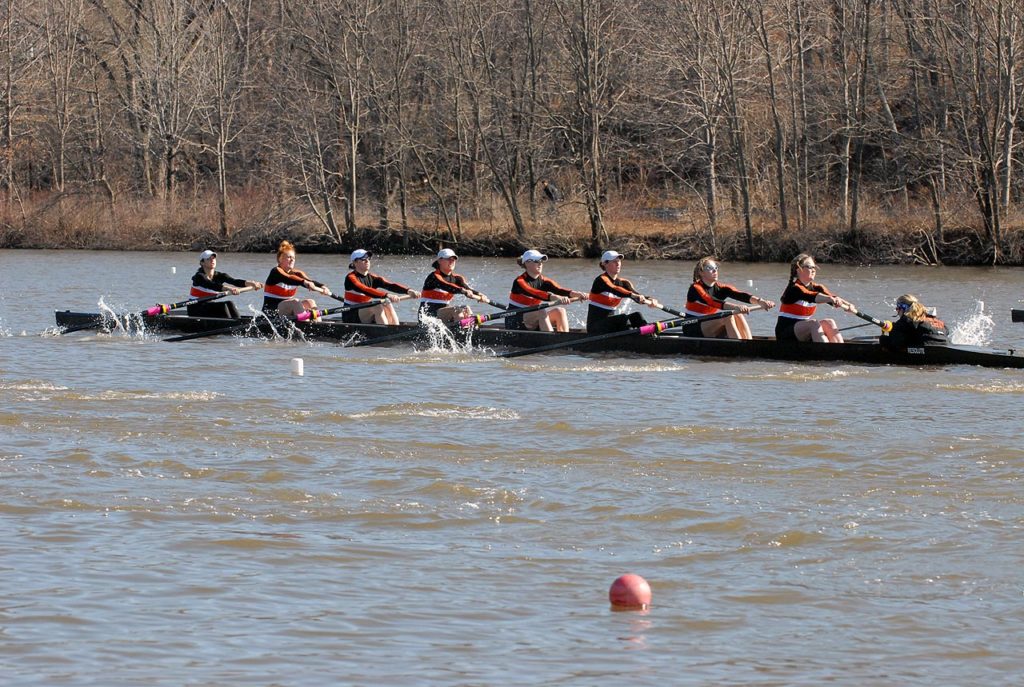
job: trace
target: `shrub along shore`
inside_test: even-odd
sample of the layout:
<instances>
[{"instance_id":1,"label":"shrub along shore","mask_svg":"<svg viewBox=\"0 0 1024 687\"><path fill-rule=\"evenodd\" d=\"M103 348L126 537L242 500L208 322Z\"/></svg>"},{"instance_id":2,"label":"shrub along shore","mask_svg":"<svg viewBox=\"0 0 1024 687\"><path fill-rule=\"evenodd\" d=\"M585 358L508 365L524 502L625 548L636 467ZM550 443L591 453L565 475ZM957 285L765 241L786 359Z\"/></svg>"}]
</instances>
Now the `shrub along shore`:
<instances>
[{"instance_id":1,"label":"shrub along shore","mask_svg":"<svg viewBox=\"0 0 1024 687\"><path fill-rule=\"evenodd\" d=\"M216 205L202 200L175 203L173 207L155 200L121 204L114 208L100 200L74 198L36 200L32 206L0 213L0 249L42 249L196 251L208 248L225 251L270 253L283 238L292 241L302 253L345 253L360 247L381 253L419 255L435 253L442 246L453 247L463 256L517 256L527 248L538 248L553 257L593 257L609 247L632 259L694 260L709 254L729 261L751 261L750 244L745 228L728 212L711 232L706 217L666 200L657 208L640 208L612 202L605 214L607 237L594 242L584 211L571 205L536 212L525 236L517 236L507 224L482 212L453 223L421 209L403 222L393 219L383 228L375 216L358 217L356 229L334 235L303 209L261 199L235 203L236 225L227 237L216 232ZM1024 223L1005 222L998 260L983 228L949 218L939 237L930 218L923 212L898 215L883 212L865 213L855 230L827 216L809 220L805 231L779 229L778 222L766 216L752 230L753 262L787 262L800 251L813 254L821 261L840 264L1024 265Z\"/></svg>"}]
</instances>

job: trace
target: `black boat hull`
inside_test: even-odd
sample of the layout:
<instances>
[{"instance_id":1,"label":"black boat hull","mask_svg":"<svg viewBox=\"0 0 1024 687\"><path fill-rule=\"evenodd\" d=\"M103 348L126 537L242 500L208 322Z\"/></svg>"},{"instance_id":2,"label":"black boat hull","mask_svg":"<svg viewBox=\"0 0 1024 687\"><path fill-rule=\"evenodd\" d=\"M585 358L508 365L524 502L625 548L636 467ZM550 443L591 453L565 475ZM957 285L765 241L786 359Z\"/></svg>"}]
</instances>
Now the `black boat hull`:
<instances>
[{"instance_id":1,"label":"black boat hull","mask_svg":"<svg viewBox=\"0 0 1024 687\"><path fill-rule=\"evenodd\" d=\"M873 340L832 344L780 342L768 337L757 337L748 341L683 337L670 332L655 336L625 336L589 343L573 343L590 336L585 332L576 330L566 333L507 330L498 326L452 332L460 341L468 338L475 346L497 348L529 348L564 342L565 350L589 353L630 353L659 356L682 356L800 361L820 361L912 366L965 364L990 367L1024 369L1024 355L1015 351L962 346L928 346L891 351L884 349ZM149 331L188 333L212 332L236 325L250 325L234 333L238 335L271 336L275 334L320 341L334 341L342 343L409 342L426 337L425 331L412 322L393 326L344 323L336 320L271 325L261 317L254 325L248 317L238 320L190 317L181 315L158 315L141 319L141 324ZM65 329L102 321L99 314L56 311L56 324ZM113 318L105 318L106 329L115 327Z\"/></svg>"}]
</instances>

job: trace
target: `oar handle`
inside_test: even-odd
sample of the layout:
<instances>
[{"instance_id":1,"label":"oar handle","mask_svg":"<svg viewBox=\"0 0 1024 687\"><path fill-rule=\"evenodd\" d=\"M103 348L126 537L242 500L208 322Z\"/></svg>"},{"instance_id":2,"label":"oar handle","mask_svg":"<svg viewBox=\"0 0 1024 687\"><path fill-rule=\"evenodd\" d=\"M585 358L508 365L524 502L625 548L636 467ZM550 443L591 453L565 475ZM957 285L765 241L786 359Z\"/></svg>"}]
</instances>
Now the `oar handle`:
<instances>
[{"instance_id":1,"label":"oar handle","mask_svg":"<svg viewBox=\"0 0 1024 687\"><path fill-rule=\"evenodd\" d=\"M510 316L529 313L560 305L561 304L548 301L537 305L523 308L508 308L501 312L479 315L475 315L459 320L459 326L463 328L479 325L498 319L502 319ZM578 298L570 298L568 302L576 302L582 299Z\"/></svg>"},{"instance_id":2,"label":"oar handle","mask_svg":"<svg viewBox=\"0 0 1024 687\"><path fill-rule=\"evenodd\" d=\"M891 331L893 326L893 322L886 320L884 321L874 317L866 313L860 312L856 307L848 303L849 307L844 307L843 309L864 320L881 328L883 332L887 333Z\"/></svg>"},{"instance_id":3,"label":"oar handle","mask_svg":"<svg viewBox=\"0 0 1024 687\"><path fill-rule=\"evenodd\" d=\"M140 313L144 316L153 316L165 314L172 310L215 300L230 295L236 295L226 291L207 296L193 298L188 300L170 304L158 304ZM237 292L239 294L255 290L255 287L247 286L238 289Z\"/></svg>"},{"instance_id":4,"label":"oar handle","mask_svg":"<svg viewBox=\"0 0 1024 687\"><path fill-rule=\"evenodd\" d=\"M344 306L326 309L314 309L300 313L293 318L297 321L318 321L328 315L337 314L392 302L389 298L377 298L365 303L357 304L352 304ZM395 302L410 299L411 295L405 294L395 299Z\"/></svg>"},{"instance_id":5,"label":"oar handle","mask_svg":"<svg viewBox=\"0 0 1024 687\"><path fill-rule=\"evenodd\" d=\"M695 323L727 317L734 315L736 311L728 310L709 315L674 318L644 325L639 327L561 342L554 343L525 350L502 353L497 357L506 358L513 358L563 348L574 348L582 345L610 339L632 335L645 336L660 333L667 330ZM757 306L751 310L761 307Z\"/></svg>"}]
</instances>

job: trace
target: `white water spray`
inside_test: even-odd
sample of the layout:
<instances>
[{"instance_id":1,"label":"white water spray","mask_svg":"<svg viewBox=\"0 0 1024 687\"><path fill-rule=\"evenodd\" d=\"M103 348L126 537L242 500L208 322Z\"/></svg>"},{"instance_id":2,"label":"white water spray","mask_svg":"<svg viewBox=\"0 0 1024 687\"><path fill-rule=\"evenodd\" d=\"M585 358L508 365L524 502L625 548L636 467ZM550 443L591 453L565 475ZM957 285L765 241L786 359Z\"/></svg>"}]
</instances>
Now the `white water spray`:
<instances>
[{"instance_id":1,"label":"white water spray","mask_svg":"<svg viewBox=\"0 0 1024 687\"><path fill-rule=\"evenodd\" d=\"M984 311L984 302L979 300L976 304L975 311L964 320L953 324L950 333L950 343L962 345L986 346L990 343L995 325L993 318Z\"/></svg>"},{"instance_id":2,"label":"white water spray","mask_svg":"<svg viewBox=\"0 0 1024 687\"><path fill-rule=\"evenodd\" d=\"M427 350L432 351L460 351L467 350L472 345L468 341L465 348L461 347L452 332L440 319L427 315L422 315L420 320L421 324L426 331L428 346Z\"/></svg>"}]
</instances>

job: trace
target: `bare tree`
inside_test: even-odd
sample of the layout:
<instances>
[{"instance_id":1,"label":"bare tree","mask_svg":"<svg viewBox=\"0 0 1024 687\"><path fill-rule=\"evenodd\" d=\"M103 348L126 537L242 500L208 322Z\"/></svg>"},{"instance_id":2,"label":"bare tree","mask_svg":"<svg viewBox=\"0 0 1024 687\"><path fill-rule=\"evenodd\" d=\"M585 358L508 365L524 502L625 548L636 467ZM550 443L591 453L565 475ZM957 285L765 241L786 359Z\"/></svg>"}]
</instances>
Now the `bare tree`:
<instances>
[{"instance_id":1,"label":"bare tree","mask_svg":"<svg viewBox=\"0 0 1024 687\"><path fill-rule=\"evenodd\" d=\"M3 188L3 197L9 208L19 196L17 188L16 169L18 165L19 131L19 122L25 107L23 97L19 97L21 86L37 59L33 42L37 36L22 13L23 9L15 0L4 0L0 5L0 33L0 55L3 71L3 96L0 117L2 132L0 140L0 184Z\"/></svg>"},{"instance_id":2,"label":"bare tree","mask_svg":"<svg viewBox=\"0 0 1024 687\"><path fill-rule=\"evenodd\" d=\"M251 52L261 47L261 41L253 27L252 0L219 0L204 25L201 50L207 69L205 73L209 80L203 89L203 100L197 109L197 119L203 133L213 144L202 142L197 145L202 149L212 149L216 165L219 233L226 239L229 235L229 190L228 167L229 149L245 129L238 122L243 117L250 118L254 116L252 102L246 111L242 113L243 99L250 86Z\"/></svg>"},{"instance_id":3,"label":"bare tree","mask_svg":"<svg viewBox=\"0 0 1024 687\"><path fill-rule=\"evenodd\" d=\"M52 145L53 186L58 192L65 192L67 169L67 151L69 134L76 122L75 83L81 70L79 33L83 16L83 0L53 0L45 6L43 18L43 48L47 80L47 91L50 107L46 108L51 116L50 123L54 134L48 138Z\"/></svg>"},{"instance_id":4,"label":"bare tree","mask_svg":"<svg viewBox=\"0 0 1024 687\"><path fill-rule=\"evenodd\" d=\"M578 177L590 224L590 251L597 252L608 240L608 233L604 223L602 207L604 196L604 167L602 141L606 133L606 121L612 115L626 91L628 79L619 78L628 60L627 53L633 34L626 31L624 18L631 9L630 5L602 0L557 0L553 4L560 22L563 43L565 76L570 87L571 109L550 111L553 126L563 135Z\"/></svg>"},{"instance_id":5,"label":"bare tree","mask_svg":"<svg viewBox=\"0 0 1024 687\"><path fill-rule=\"evenodd\" d=\"M773 144L780 227L783 232L788 232L788 217L786 193L785 155L784 153L786 146L779 106L779 97L776 86L776 58L772 39L769 34L769 28L766 23L763 5L758 4L754 7L747 7L747 16L752 25L755 36L763 53L767 83L767 92L773 127L774 140Z\"/></svg>"}]
</instances>

